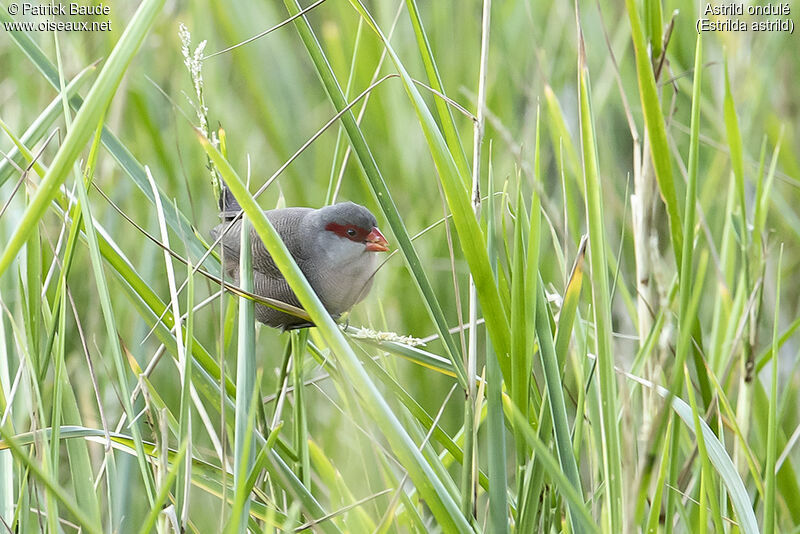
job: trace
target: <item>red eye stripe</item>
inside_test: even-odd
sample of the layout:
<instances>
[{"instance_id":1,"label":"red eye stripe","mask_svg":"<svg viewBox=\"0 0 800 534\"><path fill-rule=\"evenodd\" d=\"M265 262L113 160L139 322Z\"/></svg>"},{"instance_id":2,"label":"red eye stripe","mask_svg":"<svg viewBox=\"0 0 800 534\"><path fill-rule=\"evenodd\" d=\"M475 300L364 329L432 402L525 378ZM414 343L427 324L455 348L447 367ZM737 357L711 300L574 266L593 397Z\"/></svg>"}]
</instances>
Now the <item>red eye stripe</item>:
<instances>
[{"instance_id":1,"label":"red eye stripe","mask_svg":"<svg viewBox=\"0 0 800 534\"><path fill-rule=\"evenodd\" d=\"M369 231L352 224L344 225L332 222L326 225L325 230L330 231L342 237L355 242L364 242L369 232Z\"/></svg>"}]
</instances>

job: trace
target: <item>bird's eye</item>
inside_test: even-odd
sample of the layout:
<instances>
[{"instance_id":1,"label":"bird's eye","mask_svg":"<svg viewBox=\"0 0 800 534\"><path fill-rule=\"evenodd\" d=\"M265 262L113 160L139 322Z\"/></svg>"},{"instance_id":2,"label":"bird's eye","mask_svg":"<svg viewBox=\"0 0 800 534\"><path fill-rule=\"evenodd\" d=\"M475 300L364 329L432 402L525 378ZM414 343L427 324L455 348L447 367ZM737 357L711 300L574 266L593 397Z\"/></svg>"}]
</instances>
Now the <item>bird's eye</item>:
<instances>
[{"instance_id":1,"label":"bird's eye","mask_svg":"<svg viewBox=\"0 0 800 534\"><path fill-rule=\"evenodd\" d=\"M352 228L348 228L346 232L349 237L355 237L357 234L356 230Z\"/></svg>"}]
</instances>

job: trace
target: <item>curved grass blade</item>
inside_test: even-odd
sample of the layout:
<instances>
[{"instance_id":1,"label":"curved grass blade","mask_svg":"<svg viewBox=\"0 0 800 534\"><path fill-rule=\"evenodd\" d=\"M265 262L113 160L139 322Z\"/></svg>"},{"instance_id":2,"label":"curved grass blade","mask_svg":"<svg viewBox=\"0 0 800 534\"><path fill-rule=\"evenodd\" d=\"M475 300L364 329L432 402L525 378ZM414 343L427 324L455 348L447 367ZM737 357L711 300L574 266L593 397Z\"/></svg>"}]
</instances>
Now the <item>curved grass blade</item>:
<instances>
[{"instance_id":1,"label":"curved grass blade","mask_svg":"<svg viewBox=\"0 0 800 534\"><path fill-rule=\"evenodd\" d=\"M115 47L75 118L72 128L67 134L49 169L0 258L0 276L6 271L48 207L78 156L107 108L126 69L139 47L165 0L144 0L137 10L125 31Z\"/></svg>"},{"instance_id":2,"label":"curved grass blade","mask_svg":"<svg viewBox=\"0 0 800 534\"><path fill-rule=\"evenodd\" d=\"M444 486L435 474L367 374L353 351L297 265L280 237L229 163L204 137L200 136L200 141L207 154L212 158L223 178L249 218L271 256L335 355L343 371L362 400L364 407L384 434L422 496L443 528L459 532L471 532L471 528Z\"/></svg>"},{"instance_id":3,"label":"curved grass blade","mask_svg":"<svg viewBox=\"0 0 800 534\"><path fill-rule=\"evenodd\" d=\"M474 279L480 304L486 321L486 326L506 377L511 377L510 362L511 347L508 318L501 302L499 292L494 280L485 246L485 236L473 213L469 193L436 123L415 85L399 58L371 16L359 0L351 0L351 4L366 21L381 40L400 75L407 93L416 112L431 151L447 201L451 211L464 255Z\"/></svg>"},{"instance_id":4,"label":"curved grass blade","mask_svg":"<svg viewBox=\"0 0 800 534\"><path fill-rule=\"evenodd\" d=\"M683 236L677 196L673 178L665 124L658 95L654 73L651 65L635 0L626 0L627 11L630 19L640 97L644 113L645 125L649 135L652 159L660 192L667 210L672 244L677 264L681 265L681 255L683 247Z\"/></svg>"},{"instance_id":5,"label":"curved grass blade","mask_svg":"<svg viewBox=\"0 0 800 534\"><path fill-rule=\"evenodd\" d=\"M700 418L698 422L705 442L708 457L719 475L729 494L731 502L737 515L740 530L747 534L759 534L758 525L748 492L724 446L704 420ZM692 408L679 397L674 395L667 389L635 375L622 371L618 371L619 373L643 386L653 390L664 399L671 399L671 408L686 425L690 431L695 432L695 422Z\"/></svg>"},{"instance_id":6,"label":"curved grass blade","mask_svg":"<svg viewBox=\"0 0 800 534\"><path fill-rule=\"evenodd\" d=\"M566 478L578 494L582 496L582 488L575 458L572 449L572 441L569 429L558 360L555 352L546 301L542 281L540 281L537 293L536 318L536 331L539 342L539 352L545 375L545 379L549 398L550 409L559 461ZM572 527L575 532L582 532L584 527L579 517L580 509L570 506L570 515L572 522ZM526 420L525 429L520 429L523 433L530 430ZM519 426L518 420L514 427Z\"/></svg>"},{"instance_id":7,"label":"curved grass blade","mask_svg":"<svg viewBox=\"0 0 800 534\"><path fill-rule=\"evenodd\" d=\"M255 380L256 369L255 356L255 304L247 299L239 299L237 374L237 383L234 452L234 483L237 489L236 493L237 497L243 499L239 517L233 518L234 524L238 522L240 534L246 533L247 523L243 520L248 515L249 505L249 496L240 497L248 474L252 467L255 456L249 445L253 422L251 400L255 394L256 385ZM242 224L240 251L244 251L240 258L240 284L245 291L253 292L252 254L248 253L251 249L251 238L250 225L247 217L243 217Z\"/></svg>"},{"instance_id":8,"label":"curved grass blade","mask_svg":"<svg viewBox=\"0 0 800 534\"><path fill-rule=\"evenodd\" d=\"M508 478L506 459L506 434L502 402L503 378L496 353L492 349L491 342L487 339L485 352L486 356L487 400L487 408L486 423L488 439L487 449L488 459L488 472L493 481L489 489L489 522L492 531L498 534L506 534L510 531L509 518L509 505L507 492ZM494 178L492 160L492 148L490 143L488 173L488 200L483 211L485 217L487 231L487 253L491 259L492 270L496 277L497 266L495 257L496 223L494 189Z\"/></svg>"},{"instance_id":9,"label":"curved grass blade","mask_svg":"<svg viewBox=\"0 0 800 534\"><path fill-rule=\"evenodd\" d=\"M417 401L384 368L368 357L363 360L365 367L387 387L393 392L399 402L416 418L426 431L430 431L433 425L431 437L440 443L456 461L463 464L463 451L458 445L439 425L433 426L434 420ZM478 474L478 482L485 490L489 491L489 482L487 476L479 469ZM450 376L453 376L451 368Z\"/></svg>"},{"instance_id":10,"label":"curved grass blade","mask_svg":"<svg viewBox=\"0 0 800 534\"><path fill-rule=\"evenodd\" d=\"M107 434L102 430L71 425L59 428L59 440L64 441L82 439L104 445L133 456L137 454L132 437L113 432ZM223 498L221 468L196 458L192 457L192 484L221 499ZM17 435L12 438L20 448L31 445L44 438L52 436L50 427ZM259 470L268 465L268 453L278 435L273 432L263 443L256 465ZM268 519L267 506L254 501L251 517L263 520ZM158 461L159 452L153 443L144 442L144 448L148 461L152 463ZM180 451L167 449L168 463L177 466L180 461ZM0 451L8 450L12 445L4 437L0 442ZM270 508L276 522L284 520L284 515ZM248 487L252 488L257 473L251 472L248 478ZM233 505L233 493L228 487L227 501ZM155 510L161 511L161 506L154 506ZM232 478L227 477L229 485Z\"/></svg>"},{"instance_id":11,"label":"curved grass blade","mask_svg":"<svg viewBox=\"0 0 800 534\"><path fill-rule=\"evenodd\" d=\"M144 167L110 130L104 126L102 131L101 142L127 175L151 203L154 203L153 193L147 179ZM9 34L23 52L44 77L55 89L60 91L60 84L57 69L48 59L44 53L26 32L10 31ZM181 212L171 209L166 209L164 213L167 223L178 235L184 236L187 246L196 259L204 256L208 247L196 234L189 221ZM208 256L202 264L214 272L219 272L219 264L215 258ZM70 107L77 112L86 102L77 95L69 99ZM159 189L162 203L166 206L172 205ZM4 22L8 19L5 11L0 9L0 21Z\"/></svg>"},{"instance_id":12,"label":"curved grass blade","mask_svg":"<svg viewBox=\"0 0 800 534\"><path fill-rule=\"evenodd\" d=\"M28 127L20 137L20 143L31 146L38 143L56 119L62 110L62 95L59 94L39 115ZM19 148L15 146L4 158L0 159L0 187L14 171L12 161L20 165L22 155ZM64 91L68 98L72 97L85 83L96 69L96 63L86 67L75 76L66 87Z\"/></svg>"},{"instance_id":13,"label":"curved grass blade","mask_svg":"<svg viewBox=\"0 0 800 534\"><path fill-rule=\"evenodd\" d=\"M448 359L452 362L461 386L466 389L466 373L456 344L448 329L448 324L419 257L369 148L352 112L348 110L341 119L360 167L366 177L368 184L389 224L419 292L446 350ZM345 110L347 102L319 43L305 17L301 17L294 21L299 33L313 61L330 99L337 111ZM301 9L296 0L284 0L290 15L296 15Z\"/></svg>"},{"instance_id":14,"label":"curved grass blade","mask_svg":"<svg viewBox=\"0 0 800 534\"><path fill-rule=\"evenodd\" d=\"M58 482L46 473L40 465L40 463L32 458L22 450L23 444L18 443L15 438L7 434L1 426L0 429L0 438L2 438L2 442L0 442L0 450L5 449L9 449L18 460L39 480L45 485L50 493L55 496L74 517L83 528L88 532L92 534L101 534L100 526L87 517L64 489L59 486Z\"/></svg>"},{"instance_id":15,"label":"curved grass blade","mask_svg":"<svg viewBox=\"0 0 800 534\"><path fill-rule=\"evenodd\" d=\"M406 5L417 42L417 46L424 64L430 87L442 95L446 95L440 75L431 49L430 44L419 14L416 0L406 0ZM434 101L445 140L459 170L460 175L465 179L471 175L469 165L453 117L452 110L444 99L436 98Z\"/></svg>"},{"instance_id":16,"label":"curved grass blade","mask_svg":"<svg viewBox=\"0 0 800 534\"><path fill-rule=\"evenodd\" d=\"M579 303L584 276L584 268L585 252L588 241L588 236L584 235L580 243L564 295L561 309L559 316L555 342L555 352L559 362L560 370L565 362L569 341L572 335L575 320L577 316L577 308Z\"/></svg>"},{"instance_id":17,"label":"curved grass blade","mask_svg":"<svg viewBox=\"0 0 800 534\"><path fill-rule=\"evenodd\" d=\"M579 19L577 19L579 35L579 56L578 61L581 146L583 158L583 169L586 197L586 215L589 228L590 260L592 283L592 307L594 316L596 353L598 357L602 429L605 439L603 443L603 470L606 483L607 507L605 514L605 530L613 531L620 525L625 516L623 508L625 501L623 490L622 468L617 411L618 402L611 338L612 327L610 314L611 304L607 271L605 227L603 213L603 203L597 157L588 70Z\"/></svg>"},{"instance_id":18,"label":"curved grass blade","mask_svg":"<svg viewBox=\"0 0 800 534\"><path fill-rule=\"evenodd\" d=\"M536 434L508 396L503 396L503 406L508 418L523 430L522 434L536 454L536 458L543 466L545 471L551 478L567 502L573 522L574 531L599 533L600 530L592 518L587 509L582 496L562 470L562 467L549 450Z\"/></svg>"},{"instance_id":19,"label":"curved grass blade","mask_svg":"<svg viewBox=\"0 0 800 534\"><path fill-rule=\"evenodd\" d=\"M168 471L164 483L157 494L154 502L142 524L138 534L146 534L151 532L158 517L161 512L168 497L173 484L177 478L179 469L187 450L187 442L184 441L181 446L176 456L173 460L173 465Z\"/></svg>"},{"instance_id":20,"label":"curved grass blade","mask_svg":"<svg viewBox=\"0 0 800 534\"><path fill-rule=\"evenodd\" d=\"M103 320L106 331L107 344L110 350L118 388L120 392L121 402L128 421L134 422L130 427L136 446L138 463L149 503L153 502L153 482L152 475L145 463L140 427L135 421L135 414L131 400L127 374L117 333L116 318L111 301L110 293L102 263L97 236L94 225L94 219L85 184L82 178L78 176L76 183L82 218L86 231L86 236L95 284L99 297ZM97 132L89 160L92 165L97 152L100 128L102 117L97 121ZM91 181L94 170L91 164L88 170L87 181Z\"/></svg>"},{"instance_id":21,"label":"curved grass blade","mask_svg":"<svg viewBox=\"0 0 800 534\"><path fill-rule=\"evenodd\" d=\"M775 470L777 451L777 410L778 393L777 389L778 379L778 327L780 315L781 285L781 270L783 255L783 245L781 245L777 267L772 342L772 350L773 356L771 374L771 387L769 399L767 448L765 468L765 483L764 534L773 534L777 523L776 504L776 475Z\"/></svg>"}]
</instances>

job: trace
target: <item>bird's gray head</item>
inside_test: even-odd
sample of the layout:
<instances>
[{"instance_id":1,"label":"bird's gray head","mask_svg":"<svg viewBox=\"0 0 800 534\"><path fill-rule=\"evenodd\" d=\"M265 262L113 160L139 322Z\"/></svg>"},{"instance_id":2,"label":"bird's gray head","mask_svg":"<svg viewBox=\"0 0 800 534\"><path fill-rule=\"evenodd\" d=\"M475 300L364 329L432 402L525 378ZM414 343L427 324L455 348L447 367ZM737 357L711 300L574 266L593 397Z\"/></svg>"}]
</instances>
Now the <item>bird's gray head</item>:
<instances>
[{"instance_id":1,"label":"bird's gray head","mask_svg":"<svg viewBox=\"0 0 800 534\"><path fill-rule=\"evenodd\" d=\"M377 221L374 215L365 207L351 202L344 202L318 209L316 213L318 223L323 230L322 235L325 240L331 243L338 243L336 249L347 250L349 254L355 255L367 252L382 252L388 250L388 243L377 227Z\"/></svg>"},{"instance_id":2,"label":"bird's gray head","mask_svg":"<svg viewBox=\"0 0 800 534\"><path fill-rule=\"evenodd\" d=\"M365 229L370 230L377 225L376 217L365 207L351 202L343 202L324 207L318 210L321 218L326 224L337 224L341 226L353 226Z\"/></svg>"}]
</instances>

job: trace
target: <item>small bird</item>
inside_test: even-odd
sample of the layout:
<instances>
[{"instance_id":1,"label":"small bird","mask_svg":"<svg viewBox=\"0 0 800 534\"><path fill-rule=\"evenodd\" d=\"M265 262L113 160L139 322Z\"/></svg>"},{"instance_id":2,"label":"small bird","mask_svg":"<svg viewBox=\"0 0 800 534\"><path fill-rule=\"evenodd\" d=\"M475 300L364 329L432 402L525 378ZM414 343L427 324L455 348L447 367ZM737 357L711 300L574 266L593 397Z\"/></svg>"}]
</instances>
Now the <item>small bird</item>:
<instances>
[{"instance_id":1,"label":"small bird","mask_svg":"<svg viewBox=\"0 0 800 534\"><path fill-rule=\"evenodd\" d=\"M366 207L350 202L343 202L317 209L296 207L268 210L264 213L283 240L292 256L329 313L336 318L364 298L370 290L377 265L377 252L389 251L388 242L377 227L376 218ZM262 241L251 226L251 242L254 290L255 294L284 302L297 307L302 306L278 269ZM235 220L229 211L222 211L226 221L212 229L211 234L215 239L222 235L221 242L224 249L225 272L235 284L239 285L239 267L241 219ZM258 303L255 308L257 321L272 327L288 330L314 326L306 320Z\"/></svg>"}]
</instances>

